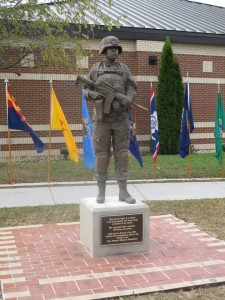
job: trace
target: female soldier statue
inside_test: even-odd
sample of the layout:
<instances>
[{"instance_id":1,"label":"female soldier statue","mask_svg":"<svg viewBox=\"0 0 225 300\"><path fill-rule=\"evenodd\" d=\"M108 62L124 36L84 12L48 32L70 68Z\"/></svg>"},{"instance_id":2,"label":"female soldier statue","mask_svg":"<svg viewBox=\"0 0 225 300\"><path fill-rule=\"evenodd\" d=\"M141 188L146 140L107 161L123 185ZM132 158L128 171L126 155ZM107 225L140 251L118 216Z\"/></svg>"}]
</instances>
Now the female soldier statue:
<instances>
[{"instance_id":1,"label":"female soldier statue","mask_svg":"<svg viewBox=\"0 0 225 300\"><path fill-rule=\"evenodd\" d=\"M97 84L106 83L113 87L116 92L121 95L125 95L124 99L120 101L115 97L112 101L108 112L104 113L104 105L106 105L105 96L100 93L92 86L85 86L85 95L86 99L94 102L94 117L93 140L96 158L94 170L94 177L97 181L98 187L97 203L104 203L105 199L105 194L107 175L107 171L110 159L110 155L111 143L113 148L113 153L115 160L115 171L119 189L119 200L132 204L137 201L127 192L128 166L128 159L129 139L130 125L128 113L132 106L136 92L136 82L128 67L124 64L117 61L118 56L122 53L122 47L118 38L113 36L107 36L101 41L99 49L99 54L104 56L103 61L94 65L90 71L86 78L89 79Z\"/></svg>"}]
</instances>

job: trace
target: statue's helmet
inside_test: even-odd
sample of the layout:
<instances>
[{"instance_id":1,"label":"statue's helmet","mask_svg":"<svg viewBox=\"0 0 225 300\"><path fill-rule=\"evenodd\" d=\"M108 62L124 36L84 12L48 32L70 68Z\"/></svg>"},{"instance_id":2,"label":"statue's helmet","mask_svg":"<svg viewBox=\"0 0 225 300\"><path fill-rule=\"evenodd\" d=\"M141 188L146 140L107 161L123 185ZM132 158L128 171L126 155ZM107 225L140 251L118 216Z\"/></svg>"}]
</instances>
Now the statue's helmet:
<instances>
[{"instance_id":1,"label":"statue's helmet","mask_svg":"<svg viewBox=\"0 0 225 300\"><path fill-rule=\"evenodd\" d=\"M99 54L104 54L106 49L110 47L117 47L120 55L122 52L122 47L118 38L114 36L108 36L104 38L103 38L101 42L100 43L99 50Z\"/></svg>"}]
</instances>

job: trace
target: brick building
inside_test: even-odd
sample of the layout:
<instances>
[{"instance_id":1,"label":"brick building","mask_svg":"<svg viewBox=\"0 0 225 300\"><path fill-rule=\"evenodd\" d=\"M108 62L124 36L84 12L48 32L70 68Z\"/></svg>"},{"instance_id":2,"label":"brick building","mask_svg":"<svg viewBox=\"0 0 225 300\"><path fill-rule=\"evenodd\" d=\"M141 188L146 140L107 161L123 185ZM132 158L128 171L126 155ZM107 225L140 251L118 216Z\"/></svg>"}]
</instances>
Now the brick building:
<instances>
[{"instance_id":1,"label":"brick building","mask_svg":"<svg viewBox=\"0 0 225 300\"><path fill-rule=\"evenodd\" d=\"M218 85L224 98L225 94L225 8L218 7L184 0L137 0L133 1L127 0L122 1L114 0L110 13L113 18L124 12L128 17L120 21L122 25L119 29L114 28L110 33L103 28L95 31L95 37L90 39L86 45L86 57L81 61L85 75L95 62L99 61L98 48L101 39L108 35L116 35L121 41L123 48L123 52L119 60L128 65L137 80L138 86L136 101L143 106L149 107L149 93L151 84L156 88L161 55L166 36L170 37L172 47L180 65L184 84L189 76L191 100L195 124L195 130L190 136L195 149L210 151L214 149L214 124ZM64 70L49 69L45 67L40 70L34 67L39 55L34 53L34 66L18 66L7 71L0 68L0 158L8 157L7 118L5 100L5 88L4 79L8 79L14 96L33 129L46 144L45 150L41 155L48 155L50 96L50 80L53 80L53 86L79 148L82 148L81 88L75 85L76 74L70 74ZM12 156L37 156L31 138L25 133L11 130ZM150 138L150 118L147 112L136 107L133 114L136 125L137 138L142 149L148 149L148 142ZM60 149L64 144L64 139L61 132L51 131L51 154L56 155L60 153ZM99 0L99 5L108 13L103 0ZM89 102L90 113L93 107Z\"/></svg>"}]
</instances>

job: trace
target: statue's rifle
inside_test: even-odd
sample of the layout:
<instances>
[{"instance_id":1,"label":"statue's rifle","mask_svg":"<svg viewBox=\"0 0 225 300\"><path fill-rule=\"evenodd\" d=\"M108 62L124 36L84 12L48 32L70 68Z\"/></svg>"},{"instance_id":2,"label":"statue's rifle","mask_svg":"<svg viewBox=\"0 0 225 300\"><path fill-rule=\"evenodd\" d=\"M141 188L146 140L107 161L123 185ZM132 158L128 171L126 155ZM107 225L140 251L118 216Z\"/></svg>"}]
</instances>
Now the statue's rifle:
<instances>
[{"instance_id":1,"label":"statue's rifle","mask_svg":"<svg viewBox=\"0 0 225 300\"><path fill-rule=\"evenodd\" d=\"M76 80L76 84L84 84L84 85L94 89L97 92L102 95L102 96L105 100L103 109L103 113L108 114L109 114L111 105L114 99L115 99L120 102L122 106L130 106L134 105L139 107L147 111L148 111L148 109L136 103L131 101L130 98L125 95L121 94L123 93L118 93L113 86L106 82L102 81L98 83L96 83L93 81L87 78L80 75L78 75Z\"/></svg>"}]
</instances>

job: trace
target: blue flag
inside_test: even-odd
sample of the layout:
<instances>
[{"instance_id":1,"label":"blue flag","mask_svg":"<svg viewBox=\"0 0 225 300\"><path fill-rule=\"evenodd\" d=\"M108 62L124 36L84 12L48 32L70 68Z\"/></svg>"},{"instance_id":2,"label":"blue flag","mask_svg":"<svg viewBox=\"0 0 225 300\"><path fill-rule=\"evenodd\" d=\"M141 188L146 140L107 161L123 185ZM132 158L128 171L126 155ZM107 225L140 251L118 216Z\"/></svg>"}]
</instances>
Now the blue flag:
<instances>
[{"instance_id":1,"label":"blue flag","mask_svg":"<svg viewBox=\"0 0 225 300\"><path fill-rule=\"evenodd\" d=\"M91 170L92 169L93 169L95 161L95 157L93 145L92 134L93 128L92 123L88 110L85 97L84 96L84 90L82 90L82 112L83 132L83 151L84 163L85 167Z\"/></svg>"},{"instance_id":2,"label":"blue flag","mask_svg":"<svg viewBox=\"0 0 225 300\"><path fill-rule=\"evenodd\" d=\"M189 82L187 82L186 87L184 100L183 107L182 119L181 130L179 146L179 152L182 158L186 157L189 153L189 146L191 143L190 138L190 134L194 129L194 124L192 112L191 102L189 88Z\"/></svg>"},{"instance_id":3,"label":"blue flag","mask_svg":"<svg viewBox=\"0 0 225 300\"><path fill-rule=\"evenodd\" d=\"M28 122L22 112L20 108L17 104L9 88L7 88L7 99L8 119L8 128L12 129L25 131L29 133L34 143L37 152L40 153L44 151L44 144L31 128Z\"/></svg>"},{"instance_id":4,"label":"blue flag","mask_svg":"<svg viewBox=\"0 0 225 300\"><path fill-rule=\"evenodd\" d=\"M158 123L157 110L155 97L154 93L154 89L152 88L150 92L150 105L151 123L151 134L152 144L152 148L153 160L155 164L156 162L159 150L159 138L158 127Z\"/></svg>"},{"instance_id":5,"label":"blue flag","mask_svg":"<svg viewBox=\"0 0 225 300\"><path fill-rule=\"evenodd\" d=\"M134 126L131 112L129 112L130 130L130 139L129 150L134 156L137 160L142 168L143 168L143 164L142 157L140 151L139 146L137 142L136 135L134 130Z\"/></svg>"}]
</instances>

